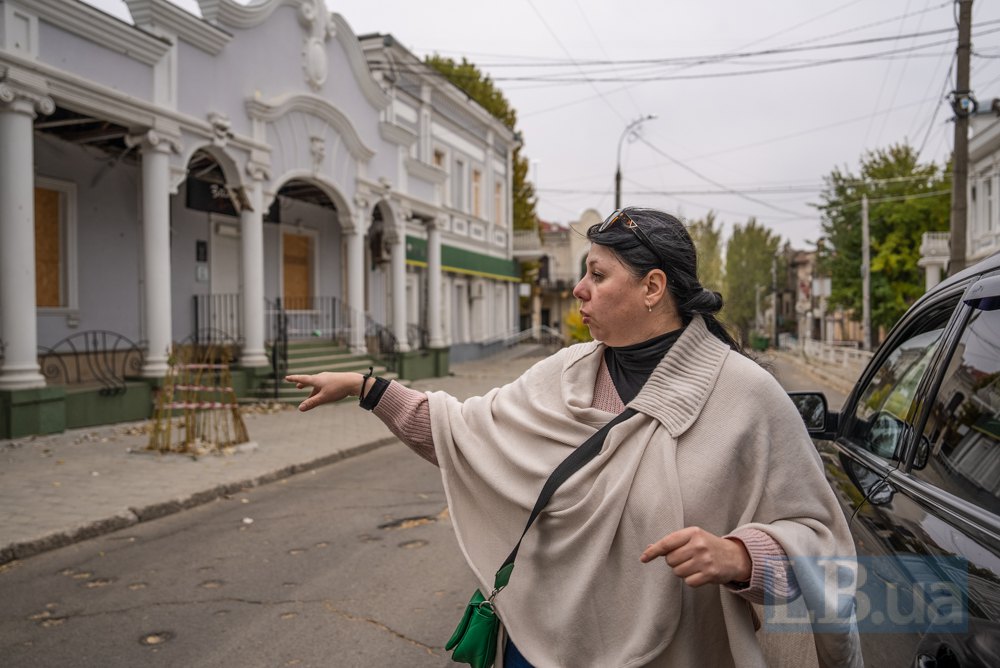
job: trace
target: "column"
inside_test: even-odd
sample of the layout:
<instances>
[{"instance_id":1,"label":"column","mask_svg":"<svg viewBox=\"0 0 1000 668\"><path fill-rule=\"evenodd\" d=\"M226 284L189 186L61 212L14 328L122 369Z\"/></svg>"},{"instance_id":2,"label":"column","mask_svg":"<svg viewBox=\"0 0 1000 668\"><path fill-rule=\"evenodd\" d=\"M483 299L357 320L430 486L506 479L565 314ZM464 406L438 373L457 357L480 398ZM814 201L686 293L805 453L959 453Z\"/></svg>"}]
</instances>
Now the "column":
<instances>
[{"instance_id":1,"label":"column","mask_svg":"<svg viewBox=\"0 0 1000 668\"><path fill-rule=\"evenodd\" d=\"M392 319L393 333L397 340L399 352L406 352L410 350L407 334L406 269L405 222L400 221L394 234L389 236L392 286Z\"/></svg>"},{"instance_id":2,"label":"column","mask_svg":"<svg viewBox=\"0 0 1000 668\"><path fill-rule=\"evenodd\" d=\"M142 372L143 377L163 377L167 373L169 351L172 341L169 190L169 154L176 150L175 144L155 131L149 131L144 134L127 138L128 145L140 145L142 168L142 225L144 272L143 277L143 304L147 353Z\"/></svg>"},{"instance_id":3,"label":"column","mask_svg":"<svg viewBox=\"0 0 1000 668\"><path fill-rule=\"evenodd\" d=\"M441 252L441 234L439 221L432 220L427 223L428 238L427 245L428 264L427 268L428 292L428 314L429 348L444 348L441 327L441 279L442 275Z\"/></svg>"},{"instance_id":4,"label":"column","mask_svg":"<svg viewBox=\"0 0 1000 668\"><path fill-rule=\"evenodd\" d=\"M361 208L361 212L354 215L354 223L352 227L344 229L346 252L348 298L347 300L351 316L350 346L353 353L364 353L368 350L365 343L364 272L364 228L363 219L366 208Z\"/></svg>"},{"instance_id":5,"label":"column","mask_svg":"<svg viewBox=\"0 0 1000 668\"><path fill-rule=\"evenodd\" d=\"M0 83L0 195L0 322L3 326L0 332L5 344L3 365L0 369L0 389L8 390L41 387L46 384L37 364L37 324L35 288L33 122L37 110L46 115L55 110L51 98L31 93L5 81Z\"/></svg>"},{"instance_id":6,"label":"column","mask_svg":"<svg viewBox=\"0 0 1000 668\"><path fill-rule=\"evenodd\" d=\"M264 346L265 337L264 286L263 195L260 177L253 176L245 190L251 207L241 210L241 249L243 336L244 340L241 363L244 367L267 367L268 361Z\"/></svg>"}]
</instances>

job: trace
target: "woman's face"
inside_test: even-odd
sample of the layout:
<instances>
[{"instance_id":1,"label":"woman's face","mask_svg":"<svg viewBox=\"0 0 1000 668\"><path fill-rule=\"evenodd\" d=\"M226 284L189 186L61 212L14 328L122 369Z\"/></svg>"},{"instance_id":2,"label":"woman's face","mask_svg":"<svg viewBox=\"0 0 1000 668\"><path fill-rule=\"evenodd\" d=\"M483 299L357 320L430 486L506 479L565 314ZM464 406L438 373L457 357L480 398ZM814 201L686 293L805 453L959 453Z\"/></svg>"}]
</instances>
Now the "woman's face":
<instances>
[{"instance_id":1,"label":"woman's face","mask_svg":"<svg viewBox=\"0 0 1000 668\"><path fill-rule=\"evenodd\" d=\"M573 296L582 302L580 310L584 325L588 325L592 336L610 346L622 346L646 340L660 332L653 332L647 336L650 323L645 301L646 293L642 279L635 278L609 248L592 243L587 259L587 272L573 290Z\"/></svg>"}]
</instances>

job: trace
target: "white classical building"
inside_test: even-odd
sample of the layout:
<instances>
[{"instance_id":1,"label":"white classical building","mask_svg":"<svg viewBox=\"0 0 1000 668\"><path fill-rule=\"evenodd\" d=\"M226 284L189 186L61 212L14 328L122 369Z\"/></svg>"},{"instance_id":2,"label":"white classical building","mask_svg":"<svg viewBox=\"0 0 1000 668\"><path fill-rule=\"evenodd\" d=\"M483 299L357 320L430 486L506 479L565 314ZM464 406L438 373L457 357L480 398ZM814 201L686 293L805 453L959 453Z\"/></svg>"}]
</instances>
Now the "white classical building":
<instances>
[{"instance_id":1,"label":"white classical building","mask_svg":"<svg viewBox=\"0 0 1000 668\"><path fill-rule=\"evenodd\" d=\"M966 261L968 266L1000 251L1000 99L993 99L989 105L980 105L979 110L970 117L969 155L967 189ZM920 266L925 269L927 290L938 283L947 266L950 255L949 246L949 232L925 233L922 240Z\"/></svg>"},{"instance_id":2,"label":"white classical building","mask_svg":"<svg viewBox=\"0 0 1000 668\"><path fill-rule=\"evenodd\" d=\"M988 108L984 108L970 118L970 127L968 185L968 197L967 257L969 265L1000 251L1000 99L994 99Z\"/></svg>"},{"instance_id":3,"label":"white classical building","mask_svg":"<svg viewBox=\"0 0 1000 668\"><path fill-rule=\"evenodd\" d=\"M134 22L126 23L78 0L0 0L0 435L43 430L60 399L39 368L38 353L82 332L111 331L143 347L142 377L163 378L171 344L210 328L242 342L241 366L259 370L268 366L267 344L280 322L300 323L291 336L343 332L353 350L364 351L373 327L391 333L398 353L422 348L439 373L451 359L474 357L484 341L503 336L516 327L517 273L511 250L511 155L516 143L513 133L387 36L357 37L341 16L329 13L323 0L199 0L200 18L165 0L124 0Z\"/></svg>"}]
</instances>

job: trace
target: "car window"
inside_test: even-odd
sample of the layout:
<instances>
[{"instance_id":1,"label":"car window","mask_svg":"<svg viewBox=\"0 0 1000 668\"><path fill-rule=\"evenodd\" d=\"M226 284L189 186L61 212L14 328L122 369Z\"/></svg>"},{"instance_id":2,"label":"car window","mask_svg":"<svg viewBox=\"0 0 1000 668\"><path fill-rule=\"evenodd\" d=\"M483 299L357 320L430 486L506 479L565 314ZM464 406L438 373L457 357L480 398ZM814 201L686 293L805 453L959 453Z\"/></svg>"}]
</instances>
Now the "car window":
<instances>
[{"instance_id":1,"label":"car window","mask_svg":"<svg viewBox=\"0 0 1000 668\"><path fill-rule=\"evenodd\" d=\"M930 450L926 463L920 460L927 456L918 449L913 474L951 493L996 513L1000 512L1000 310L974 310L965 326L958 344L950 360L923 431L924 447Z\"/></svg>"},{"instance_id":2,"label":"car window","mask_svg":"<svg viewBox=\"0 0 1000 668\"><path fill-rule=\"evenodd\" d=\"M858 399L849 432L845 435L851 442L881 457L889 459L896 457L897 448L911 428L918 406L916 392L940 343L944 330L959 300L957 296L926 308L896 342L894 349L884 358Z\"/></svg>"}]
</instances>

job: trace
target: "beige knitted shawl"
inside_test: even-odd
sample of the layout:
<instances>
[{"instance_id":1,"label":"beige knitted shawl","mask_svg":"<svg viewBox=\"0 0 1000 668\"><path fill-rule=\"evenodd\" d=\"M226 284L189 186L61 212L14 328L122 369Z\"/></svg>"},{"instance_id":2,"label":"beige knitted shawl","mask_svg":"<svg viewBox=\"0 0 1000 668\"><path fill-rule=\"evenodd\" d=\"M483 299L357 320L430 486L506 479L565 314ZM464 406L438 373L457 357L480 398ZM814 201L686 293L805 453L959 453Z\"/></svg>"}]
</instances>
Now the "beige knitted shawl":
<instances>
[{"instance_id":1,"label":"beige knitted shawl","mask_svg":"<svg viewBox=\"0 0 1000 668\"><path fill-rule=\"evenodd\" d=\"M509 586L496 599L504 626L526 658L536 666L765 666L746 601L719 586L686 587L662 560L642 565L638 558L648 544L683 526L699 526L720 536L749 525L770 533L790 556L854 555L843 515L823 475L820 460L793 405L776 381L755 363L731 351L708 332L702 320L696 316L630 405L640 413L610 431L602 452L562 486L524 539ZM496 570L516 542L545 479L561 461L614 415L591 407L603 344L574 345L536 364L515 382L464 402L443 393L429 393L432 433L458 541L484 592L490 592ZM855 636L820 649L821 664L857 665Z\"/></svg>"}]
</instances>

